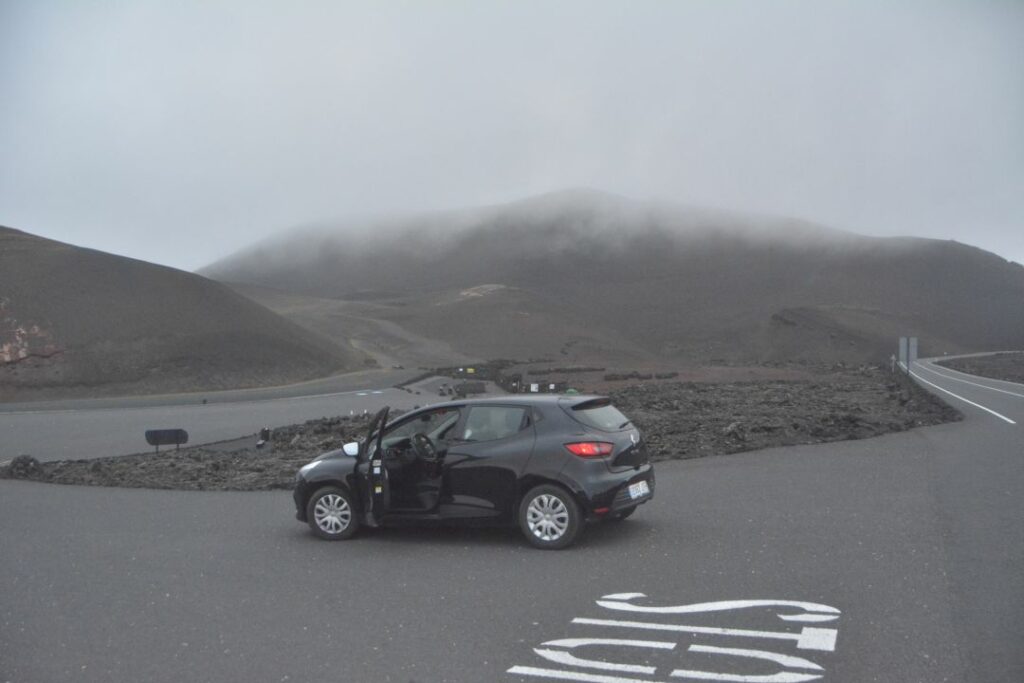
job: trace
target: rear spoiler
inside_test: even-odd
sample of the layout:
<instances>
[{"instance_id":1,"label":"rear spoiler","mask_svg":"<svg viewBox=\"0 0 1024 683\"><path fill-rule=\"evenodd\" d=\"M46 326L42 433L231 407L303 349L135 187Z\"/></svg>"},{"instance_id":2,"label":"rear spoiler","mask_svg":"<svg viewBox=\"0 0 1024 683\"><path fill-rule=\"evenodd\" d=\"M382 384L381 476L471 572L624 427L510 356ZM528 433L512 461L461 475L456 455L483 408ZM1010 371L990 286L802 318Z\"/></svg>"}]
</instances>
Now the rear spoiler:
<instances>
[{"instance_id":1,"label":"rear spoiler","mask_svg":"<svg viewBox=\"0 0 1024 683\"><path fill-rule=\"evenodd\" d=\"M573 405L569 406L572 411L579 411L600 408L611 404L610 398L598 396L600 397L588 397Z\"/></svg>"}]
</instances>

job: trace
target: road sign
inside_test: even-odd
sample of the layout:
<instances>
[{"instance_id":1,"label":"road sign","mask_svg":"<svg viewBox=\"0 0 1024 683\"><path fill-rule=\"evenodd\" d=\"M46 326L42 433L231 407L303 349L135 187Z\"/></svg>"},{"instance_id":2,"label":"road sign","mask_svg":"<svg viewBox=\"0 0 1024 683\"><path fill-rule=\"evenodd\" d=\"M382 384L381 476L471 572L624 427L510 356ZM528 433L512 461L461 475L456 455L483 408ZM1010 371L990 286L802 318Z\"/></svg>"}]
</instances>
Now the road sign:
<instances>
[{"instance_id":1,"label":"road sign","mask_svg":"<svg viewBox=\"0 0 1024 683\"><path fill-rule=\"evenodd\" d=\"M912 365L917 361L918 355L918 337L900 337L899 342L899 366L908 374L910 374Z\"/></svg>"},{"instance_id":2,"label":"road sign","mask_svg":"<svg viewBox=\"0 0 1024 683\"><path fill-rule=\"evenodd\" d=\"M156 451L159 452L159 446L164 445L175 445L176 448L183 444L187 444L189 437L187 432L183 429L161 429L157 430L145 430L145 438L148 444L156 447Z\"/></svg>"}]
</instances>

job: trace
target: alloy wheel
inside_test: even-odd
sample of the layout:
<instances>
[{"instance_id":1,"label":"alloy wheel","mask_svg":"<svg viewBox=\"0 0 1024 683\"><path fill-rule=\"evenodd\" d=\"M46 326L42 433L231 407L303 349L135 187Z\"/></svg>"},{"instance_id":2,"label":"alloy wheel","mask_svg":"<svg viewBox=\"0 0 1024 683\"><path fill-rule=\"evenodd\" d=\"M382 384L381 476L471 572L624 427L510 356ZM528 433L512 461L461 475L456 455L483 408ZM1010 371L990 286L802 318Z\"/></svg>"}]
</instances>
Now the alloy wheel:
<instances>
[{"instance_id":1,"label":"alloy wheel","mask_svg":"<svg viewBox=\"0 0 1024 683\"><path fill-rule=\"evenodd\" d=\"M348 502L341 495L330 493L321 497L316 503L314 509L314 518L317 525L325 533L334 535L344 532L352 521L352 511Z\"/></svg>"},{"instance_id":2,"label":"alloy wheel","mask_svg":"<svg viewBox=\"0 0 1024 683\"><path fill-rule=\"evenodd\" d=\"M531 533L540 540L548 542L557 541L565 534L569 526L569 512L563 501L555 495L544 493L533 498L528 505L526 517L527 525Z\"/></svg>"}]
</instances>

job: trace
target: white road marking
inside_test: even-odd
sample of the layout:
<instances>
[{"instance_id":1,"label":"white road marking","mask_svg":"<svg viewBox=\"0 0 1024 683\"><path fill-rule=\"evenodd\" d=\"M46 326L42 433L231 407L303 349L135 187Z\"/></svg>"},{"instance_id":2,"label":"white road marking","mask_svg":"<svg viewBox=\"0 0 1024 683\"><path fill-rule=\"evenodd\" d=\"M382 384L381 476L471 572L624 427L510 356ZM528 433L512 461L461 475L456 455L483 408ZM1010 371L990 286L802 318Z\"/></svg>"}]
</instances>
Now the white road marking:
<instances>
[{"instance_id":1,"label":"white road marking","mask_svg":"<svg viewBox=\"0 0 1024 683\"><path fill-rule=\"evenodd\" d=\"M673 672L673 676L702 680L727 681L741 683L802 683L822 678L820 674L809 674L785 671L769 675L743 675L696 671L681 671ZM669 683L666 681L653 681L649 679L626 678L618 676L521 666L513 666L507 673L523 676L537 677L586 683Z\"/></svg>"},{"instance_id":2,"label":"white road marking","mask_svg":"<svg viewBox=\"0 0 1024 683\"><path fill-rule=\"evenodd\" d=\"M1024 393L1013 392L979 383L950 376L936 370L927 364L918 362L916 365L922 369L926 370L946 379L963 383L993 391L1021 398L1024 398Z\"/></svg>"},{"instance_id":3,"label":"white road marking","mask_svg":"<svg viewBox=\"0 0 1024 683\"><path fill-rule=\"evenodd\" d=\"M823 651L834 651L837 633L836 629L805 627L798 633L765 631L699 626L646 622L582 618L574 618L572 623L638 629L719 635L796 641L798 648Z\"/></svg>"},{"instance_id":4,"label":"white road marking","mask_svg":"<svg viewBox=\"0 0 1024 683\"><path fill-rule=\"evenodd\" d=\"M831 621L839 617L834 615L820 614L811 614L785 615L779 614L778 617L783 620L794 622L813 622L817 623Z\"/></svg>"},{"instance_id":5,"label":"white road marking","mask_svg":"<svg viewBox=\"0 0 1024 683\"><path fill-rule=\"evenodd\" d=\"M632 664L599 659L588 659L574 655L576 647L633 647L673 651L680 643L668 641L586 637L557 639L544 642L534 649L534 654L563 667L558 669L529 666L513 666L506 672L518 676L590 683L670 683L646 678L656 676L658 667L647 663ZM716 646L690 643L686 652L716 655L715 661L736 661L724 658L744 658L774 663L782 668L772 673L748 674L676 668L661 677L677 681L681 679L742 683L803 683L822 678L825 668L804 657L770 650ZM626 611L692 615L749 608L772 608L790 611L797 608L803 613L776 613L778 617L788 622L822 622L839 618L840 609L818 603L783 600L735 600L677 605L647 606L631 604L631 600L648 597L642 593L617 593L603 596L597 603L604 608ZM584 618L576 617L571 624L653 630L680 633L792 641L798 649L834 652L838 629L804 625L799 632L780 632L653 622ZM634 678L629 675L639 675L645 678Z\"/></svg>"},{"instance_id":6,"label":"white road marking","mask_svg":"<svg viewBox=\"0 0 1024 683\"><path fill-rule=\"evenodd\" d=\"M961 401L987 412L1012 425L1016 425L1015 421L991 409L963 397L925 379L911 370L910 374L916 379L954 397Z\"/></svg>"},{"instance_id":7,"label":"white road marking","mask_svg":"<svg viewBox=\"0 0 1024 683\"><path fill-rule=\"evenodd\" d=\"M690 644L689 651L739 656L768 660L790 668L799 668L817 671L824 671L823 667L805 658L760 650L733 648L725 648L713 646Z\"/></svg>"},{"instance_id":8,"label":"white road marking","mask_svg":"<svg viewBox=\"0 0 1024 683\"><path fill-rule=\"evenodd\" d=\"M655 666L623 664L580 658L568 652L541 647L533 649L537 654L550 661L560 664L610 671L654 675L656 670ZM631 640L600 638L568 638L544 642L541 646L558 646L572 649L578 647L589 645L606 645L636 647L641 647L670 650L675 648L676 643L660 641Z\"/></svg>"},{"instance_id":9,"label":"white road marking","mask_svg":"<svg viewBox=\"0 0 1024 683\"><path fill-rule=\"evenodd\" d=\"M838 618L840 610L824 604L784 600L735 600L667 606L647 606L630 604L629 600L646 597L644 593L621 593L607 595L596 601L599 606L614 610L660 614L687 614L723 611L756 607L773 607L796 608L811 613L826 613L788 616L777 615L784 619L807 621L825 621ZM811 617L805 619L799 617Z\"/></svg>"},{"instance_id":10,"label":"white road marking","mask_svg":"<svg viewBox=\"0 0 1024 683\"><path fill-rule=\"evenodd\" d=\"M664 681L660 682L643 679L627 678L616 676L559 670L520 666L514 666L507 671L507 673L523 676L529 676L561 680L576 681L583 683L669 683Z\"/></svg>"}]
</instances>

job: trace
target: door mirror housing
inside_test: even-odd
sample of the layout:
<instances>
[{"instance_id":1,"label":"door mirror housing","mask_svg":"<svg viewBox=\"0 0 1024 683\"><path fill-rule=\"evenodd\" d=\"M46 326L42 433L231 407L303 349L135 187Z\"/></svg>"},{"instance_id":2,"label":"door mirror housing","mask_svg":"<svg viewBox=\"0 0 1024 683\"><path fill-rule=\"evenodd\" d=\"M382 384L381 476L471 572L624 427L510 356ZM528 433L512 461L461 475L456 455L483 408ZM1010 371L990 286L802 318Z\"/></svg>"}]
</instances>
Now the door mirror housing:
<instances>
[{"instance_id":1,"label":"door mirror housing","mask_svg":"<svg viewBox=\"0 0 1024 683\"><path fill-rule=\"evenodd\" d=\"M345 454L350 457L357 457L359 453L360 446L360 442L350 442L343 445L342 449Z\"/></svg>"}]
</instances>

